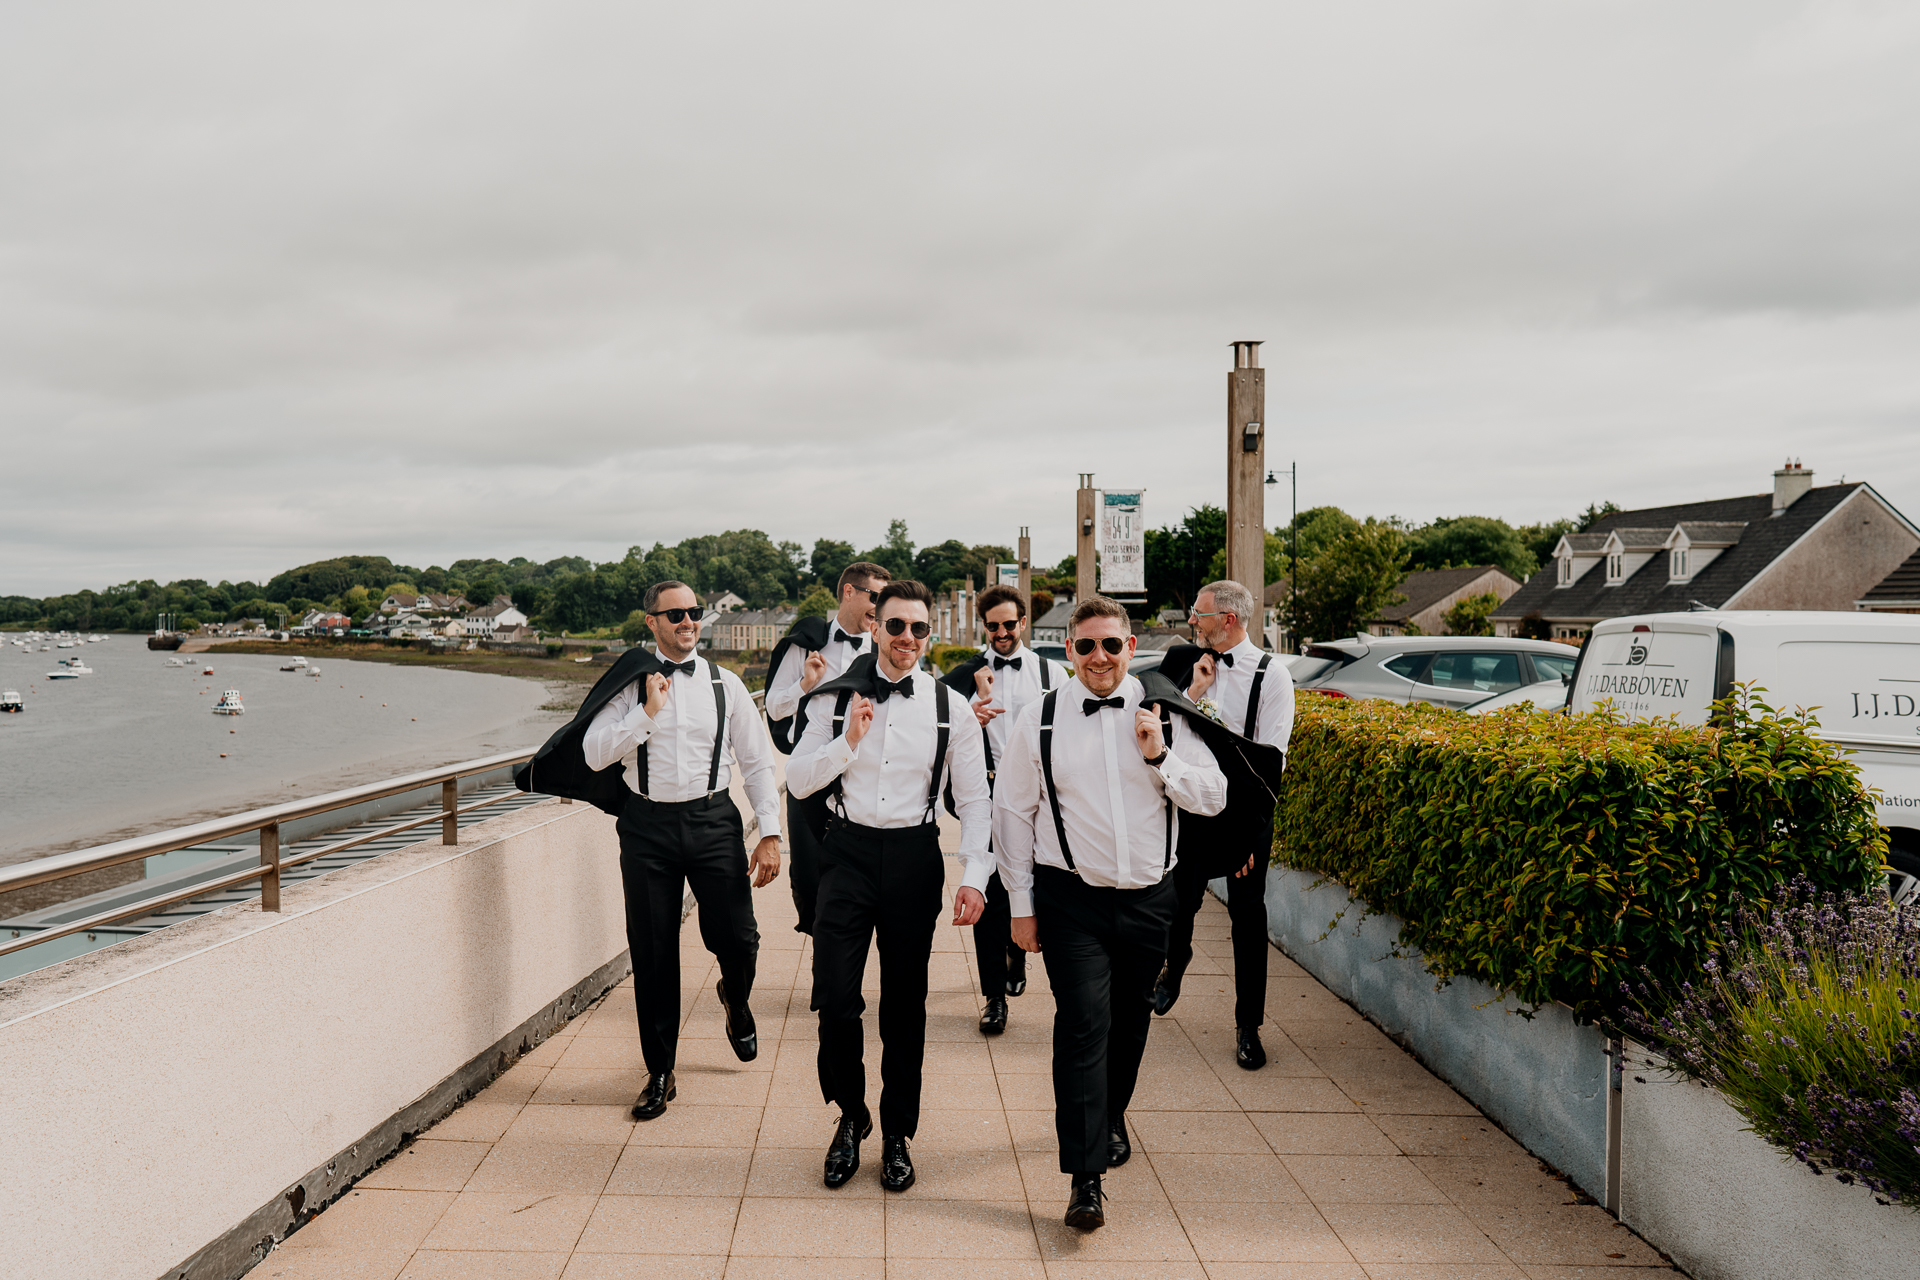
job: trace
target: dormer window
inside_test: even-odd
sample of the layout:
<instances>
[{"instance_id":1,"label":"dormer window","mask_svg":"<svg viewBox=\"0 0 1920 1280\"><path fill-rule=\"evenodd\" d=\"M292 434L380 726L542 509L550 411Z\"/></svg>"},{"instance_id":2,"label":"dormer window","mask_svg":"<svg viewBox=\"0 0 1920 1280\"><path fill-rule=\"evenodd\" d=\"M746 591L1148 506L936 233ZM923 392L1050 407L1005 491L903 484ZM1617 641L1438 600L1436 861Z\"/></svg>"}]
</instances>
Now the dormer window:
<instances>
[{"instance_id":1,"label":"dormer window","mask_svg":"<svg viewBox=\"0 0 1920 1280\"><path fill-rule=\"evenodd\" d=\"M1573 564L1573 559L1571 555L1564 555L1557 558L1557 585L1563 587L1571 585L1574 581Z\"/></svg>"},{"instance_id":2,"label":"dormer window","mask_svg":"<svg viewBox=\"0 0 1920 1280\"><path fill-rule=\"evenodd\" d=\"M1617 585L1624 579L1624 555L1618 551L1610 551L1606 556L1606 581L1608 585Z\"/></svg>"},{"instance_id":3,"label":"dormer window","mask_svg":"<svg viewBox=\"0 0 1920 1280\"><path fill-rule=\"evenodd\" d=\"M1672 581L1685 581L1688 576L1688 550L1684 548L1675 548L1670 553L1669 576Z\"/></svg>"}]
</instances>

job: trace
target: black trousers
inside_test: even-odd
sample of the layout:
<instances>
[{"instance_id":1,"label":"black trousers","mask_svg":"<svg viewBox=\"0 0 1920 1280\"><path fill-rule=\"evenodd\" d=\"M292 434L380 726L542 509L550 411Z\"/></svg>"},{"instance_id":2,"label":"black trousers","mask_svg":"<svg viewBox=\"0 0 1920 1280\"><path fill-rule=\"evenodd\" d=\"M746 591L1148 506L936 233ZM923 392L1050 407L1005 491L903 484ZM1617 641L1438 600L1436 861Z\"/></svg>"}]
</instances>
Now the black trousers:
<instances>
[{"instance_id":1,"label":"black trousers","mask_svg":"<svg viewBox=\"0 0 1920 1280\"><path fill-rule=\"evenodd\" d=\"M1237 1027L1260 1027L1264 1021L1269 943L1265 893L1269 863L1264 855L1254 859L1254 868L1243 877L1227 876L1228 892L1227 904L1231 927L1236 1001L1235 1022ZM1178 984L1191 960L1194 921L1206 893L1207 878L1204 871L1184 860L1176 864L1172 875L1180 904L1170 932L1167 962L1169 980Z\"/></svg>"},{"instance_id":2,"label":"black trousers","mask_svg":"<svg viewBox=\"0 0 1920 1280\"><path fill-rule=\"evenodd\" d=\"M798 913L797 931L806 934L813 933L820 878L821 842L815 837L802 808L802 802L789 794L786 803L786 824L790 853L788 871L792 896Z\"/></svg>"},{"instance_id":3,"label":"black trousers","mask_svg":"<svg viewBox=\"0 0 1920 1280\"><path fill-rule=\"evenodd\" d=\"M701 940L719 962L730 1000L743 1003L750 995L755 975L759 937L754 915L741 815L727 794L679 804L657 803L636 795L629 802L618 824L628 940L634 973L637 1017L644 1060L651 1074L674 1070L680 1017L680 931L685 889L690 886L695 896Z\"/></svg>"},{"instance_id":4,"label":"black trousers","mask_svg":"<svg viewBox=\"0 0 1920 1280\"><path fill-rule=\"evenodd\" d=\"M1092 886L1065 870L1037 864L1034 869L1035 917L1045 965L1056 1004L1052 1066L1061 1172L1077 1175L1106 1172L1109 1120L1122 1116L1130 1103L1149 1030L1154 983L1166 953L1168 930L1176 908L1175 888L1169 878L1150 888L1127 890Z\"/></svg>"},{"instance_id":5,"label":"black trousers","mask_svg":"<svg viewBox=\"0 0 1920 1280\"><path fill-rule=\"evenodd\" d=\"M866 1113L862 984L869 948L877 934L881 990L878 1023L882 1045L880 1123L883 1134L913 1136L917 1130L921 1099L930 950L942 905L945 870L935 825L883 831L834 818L823 846L817 914L814 923L812 1003L819 1018L818 1074L824 1099L851 1116Z\"/></svg>"},{"instance_id":6,"label":"black trousers","mask_svg":"<svg viewBox=\"0 0 1920 1280\"><path fill-rule=\"evenodd\" d=\"M1010 900L997 871L990 876L984 895L985 904L982 914L973 927L973 941L983 997L989 1000L1006 996L1008 979L1021 977L1025 971L1025 953L1012 946Z\"/></svg>"}]
</instances>

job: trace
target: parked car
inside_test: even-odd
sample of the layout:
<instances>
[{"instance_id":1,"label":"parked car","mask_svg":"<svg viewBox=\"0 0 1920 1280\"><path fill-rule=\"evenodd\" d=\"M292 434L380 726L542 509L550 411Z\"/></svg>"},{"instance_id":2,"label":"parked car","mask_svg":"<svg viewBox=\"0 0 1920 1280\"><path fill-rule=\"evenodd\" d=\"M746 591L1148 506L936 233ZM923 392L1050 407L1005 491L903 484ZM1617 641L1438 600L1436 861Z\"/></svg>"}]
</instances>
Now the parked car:
<instances>
[{"instance_id":1,"label":"parked car","mask_svg":"<svg viewBox=\"0 0 1920 1280\"><path fill-rule=\"evenodd\" d=\"M1330 696L1428 702L1461 709L1494 695L1572 675L1578 653L1567 646L1547 641L1485 637L1356 637L1310 645L1291 668L1297 688Z\"/></svg>"},{"instance_id":2,"label":"parked car","mask_svg":"<svg viewBox=\"0 0 1920 1280\"><path fill-rule=\"evenodd\" d=\"M1574 674L1568 710L1581 714L1609 701L1615 711L1640 720L1672 715L1688 725L1706 723L1712 702L1730 692L1736 682L1755 682L1769 706L1815 711L1818 735L1846 748L1875 796L1879 821L1891 838L1889 891L1897 901L1920 900L1920 616L1891 613L1733 610L1639 615L1604 620L1593 627Z\"/></svg>"},{"instance_id":3,"label":"parked car","mask_svg":"<svg viewBox=\"0 0 1920 1280\"><path fill-rule=\"evenodd\" d=\"M1537 710L1564 712L1570 684L1568 677L1557 677L1493 695L1462 708L1470 714L1482 714L1527 703Z\"/></svg>"},{"instance_id":4,"label":"parked car","mask_svg":"<svg viewBox=\"0 0 1920 1280\"><path fill-rule=\"evenodd\" d=\"M1039 656L1043 658L1048 658L1066 665L1071 666L1071 661L1066 644L1053 642L1030 643L1029 648Z\"/></svg>"}]
</instances>

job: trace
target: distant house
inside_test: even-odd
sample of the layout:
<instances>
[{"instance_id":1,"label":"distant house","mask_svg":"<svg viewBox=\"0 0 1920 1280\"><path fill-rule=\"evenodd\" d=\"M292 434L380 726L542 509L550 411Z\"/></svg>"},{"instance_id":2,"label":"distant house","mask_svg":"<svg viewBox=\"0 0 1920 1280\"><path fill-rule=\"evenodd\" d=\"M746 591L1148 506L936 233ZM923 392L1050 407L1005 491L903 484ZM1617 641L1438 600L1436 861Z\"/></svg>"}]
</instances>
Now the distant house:
<instances>
[{"instance_id":1,"label":"distant house","mask_svg":"<svg viewBox=\"0 0 1920 1280\"><path fill-rule=\"evenodd\" d=\"M718 614L705 625L710 648L719 651L769 650L792 625L796 615L795 611L786 609L747 611L729 611Z\"/></svg>"},{"instance_id":2,"label":"distant house","mask_svg":"<svg viewBox=\"0 0 1920 1280\"><path fill-rule=\"evenodd\" d=\"M466 635L493 638L500 628L521 626L528 622L528 618L514 606L507 596L496 596L491 604L483 608L474 610L461 619Z\"/></svg>"},{"instance_id":3,"label":"distant house","mask_svg":"<svg viewBox=\"0 0 1920 1280\"><path fill-rule=\"evenodd\" d=\"M394 593L383 600L379 607L382 614L396 614L404 612L413 612L425 615L444 615L468 610L472 607L463 595L426 594L414 595L403 593Z\"/></svg>"},{"instance_id":4,"label":"distant house","mask_svg":"<svg viewBox=\"0 0 1920 1280\"><path fill-rule=\"evenodd\" d=\"M700 598L703 605L708 612L730 612L744 609L747 602L732 591L728 590L706 594Z\"/></svg>"},{"instance_id":5,"label":"distant house","mask_svg":"<svg viewBox=\"0 0 1920 1280\"><path fill-rule=\"evenodd\" d=\"M425 638L438 634L443 623L437 619L430 618L417 611L408 611L392 619L387 629L387 635L393 638Z\"/></svg>"},{"instance_id":6,"label":"distant house","mask_svg":"<svg viewBox=\"0 0 1920 1280\"><path fill-rule=\"evenodd\" d=\"M497 626L490 638L498 643L521 643L538 641L541 637L539 632L523 622L510 626Z\"/></svg>"},{"instance_id":7,"label":"distant house","mask_svg":"<svg viewBox=\"0 0 1920 1280\"><path fill-rule=\"evenodd\" d=\"M1520 589L1522 583L1497 566L1484 565L1436 570L1422 570L1409 573L1396 590L1405 597L1404 602L1385 609L1367 625L1369 634L1383 636L1412 634L1433 635L1448 634L1443 615L1458 601L1491 592L1504 601Z\"/></svg>"},{"instance_id":8,"label":"distant house","mask_svg":"<svg viewBox=\"0 0 1920 1280\"><path fill-rule=\"evenodd\" d=\"M1859 608L1885 584L1920 552L1920 530L1869 484L1860 482L1814 487L1813 472L1792 461L1774 473L1774 492L1611 514L1583 533L1565 535L1553 550L1552 562L1492 613L1497 635L1578 640L1604 618L1701 607L1748 610L1848 610Z\"/></svg>"},{"instance_id":9,"label":"distant house","mask_svg":"<svg viewBox=\"0 0 1920 1280\"><path fill-rule=\"evenodd\" d=\"M341 613L322 610L312 610L304 614L296 629L310 635L344 634L352 625L351 618Z\"/></svg>"},{"instance_id":10,"label":"distant house","mask_svg":"<svg viewBox=\"0 0 1920 1280\"><path fill-rule=\"evenodd\" d=\"M1856 608L1867 611L1902 613L1920 613L1920 551L1917 551L1856 602Z\"/></svg>"},{"instance_id":11,"label":"distant house","mask_svg":"<svg viewBox=\"0 0 1920 1280\"><path fill-rule=\"evenodd\" d=\"M1031 643L1066 643L1068 626L1075 603L1069 598L1060 600L1042 617L1035 619L1031 629Z\"/></svg>"}]
</instances>

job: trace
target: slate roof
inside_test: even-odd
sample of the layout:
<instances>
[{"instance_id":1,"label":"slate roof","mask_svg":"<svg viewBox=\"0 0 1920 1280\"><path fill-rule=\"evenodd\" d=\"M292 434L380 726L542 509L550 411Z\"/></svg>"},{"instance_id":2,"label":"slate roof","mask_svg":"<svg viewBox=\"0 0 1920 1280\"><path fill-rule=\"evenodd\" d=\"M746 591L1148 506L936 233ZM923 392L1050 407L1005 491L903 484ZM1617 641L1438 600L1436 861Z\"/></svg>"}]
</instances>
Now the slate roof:
<instances>
[{"instance_id":1,"label":"slate roof","mask_svg":"<svg viewBox=\"0 0 1920 1280\"><path fill-rule=\"evenodd\" d=\"M1738 541L1685 583L1669 584L1667 557L1657 554L1620 585L1607 587L1604 564L1595 564L1572 587L1557 588L1555 568L1550 563L1492 613L1492 617L1515 621L1536 612L1548 619L1585 620L1651 612L1685 611L1696 601L1715 607L1722 606L1828 514L1864 486L1859 482L1812 488L1777 518L1772 517L1772 493L1616 513L1598 520L1587 535L1663 527L1669 533L1676 524L1745 522Z\"/></svg>"},{"instance_id":2,"label":"slate roof","mask_svg":"<svg viewBox=\"0 0 1920 1280\"><path fill-rule=\"evenodd\" d=\"M1878 584L1869 590L1863 598L1863 602L1870 604L1876 601L1912 601L1920 598L1920 550L1916 552Z\"/></svg>"},{"instance_id":3,"label":"slate roof","mask_svg":"<svg viewBox=\"0 0 1920 1280\"><path fill-rule=\"evenodd\" d=\"M1436 570L1412 571L1396 589L1406 597L1405 602L1380 610L1377 620L1383 622L1403 622L1490 572L1506 575L1505 571L1494 565L1479 565Z\"/></svg>"}]
</instances>

